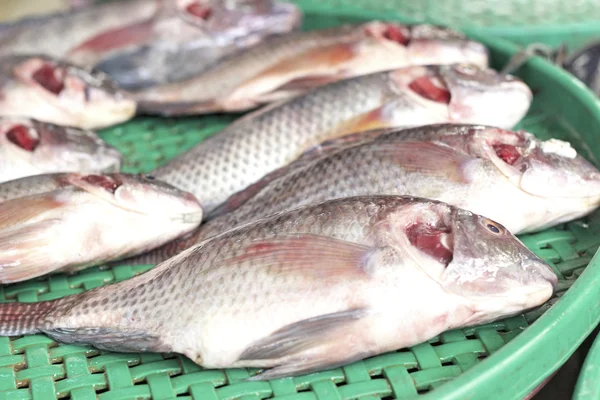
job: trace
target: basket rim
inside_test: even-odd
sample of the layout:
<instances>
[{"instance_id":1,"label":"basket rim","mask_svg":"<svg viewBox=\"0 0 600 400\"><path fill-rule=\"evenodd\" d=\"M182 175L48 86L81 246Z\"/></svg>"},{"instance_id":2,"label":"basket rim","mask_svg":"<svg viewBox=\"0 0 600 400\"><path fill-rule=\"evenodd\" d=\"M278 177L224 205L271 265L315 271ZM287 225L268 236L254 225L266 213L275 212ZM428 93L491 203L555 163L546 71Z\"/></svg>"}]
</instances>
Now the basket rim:
<instances>
[{"instance_id":1,"label":"basket rim","mask_svg":"<svg viewBox=\"0 0 600 400\"><path fill-rule=\"evenodd\" d=\"M583 363L572 397L575 400L582 400L598 398L600 395L600 388L597 384L600 378L600 334L595 339Z\"/></svg>"},{"instance_id":2,"label":"basket rim","mask_svg":"<svg viewBox=\"0 0 600 400\"><path fill-rule=\"evenodd\" d=\"M573 285L553 306L523 332L485 360L457 377L430 392L419 397L425 400L434 399L489 399L489 393L496 393L499 398L524 398L565 362L600 322L600 249ZM582 83L567 72L539 57L534 57L528 61L534 68L547 74L557 81L559 85L570 89L572 93L596 120L600 121L600 100ZM483 42L488 46L509 54L518 51L518 46L504 39L494 37L476 30L462 29L468 36ZM515 384L519 381L523 382L522 387Z\"/></svg>"}]
</instances>

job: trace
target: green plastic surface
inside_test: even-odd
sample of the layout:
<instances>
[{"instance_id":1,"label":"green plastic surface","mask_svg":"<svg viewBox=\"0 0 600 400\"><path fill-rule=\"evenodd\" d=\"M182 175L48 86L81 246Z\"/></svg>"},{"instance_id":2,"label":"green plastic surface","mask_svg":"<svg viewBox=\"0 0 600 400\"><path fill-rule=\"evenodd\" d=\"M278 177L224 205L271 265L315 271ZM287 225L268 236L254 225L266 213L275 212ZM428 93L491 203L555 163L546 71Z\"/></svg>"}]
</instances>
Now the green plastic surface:
<instances>
[{"instance_id":1,"label":"green plastic surface","mask_svg":"<svg viewBox=\"0 0 600 400\"><path fill-rule=\"evenodd\" d=\"M504 38L523 45L538 41L554 47L565 42L571 51L595 38L600 40L600 3L596 0L446 0L420 0L416 1L394 0L296 0L304 9L314 12L350 16L360 15L376 18L381 15L390 15L412 21L426 21L454 27L469 32L486 34Z\"/></svg>"},{"instance_id":2,"label":"green plastic surface","mask_svg":"<svg viewBox=\"0 0 600 400\"><path fill-rule=\"evenodd\" d=\"M170 354L117 354L57 343L42 335L0 339L0 400L71 398L75 400L177 399L214 400L234 399L251 400L274 398L279 400L408 399L417 397L437 399L520 399L561 365L600 320L600 257L594 256L600 244L600 212L590 217L539 233L522 236L523 241L554 268L560 278L558 297L538 310L481 327L447 332L425 344L371 358L341 368L300 377L261 382L243 382L253 370L203 370L184 357ZM536 93L532 109L520 126L544 138L554 137L569 140L587 157L595 163L600 156L600 104L584 86L564 72L539 59L531 59L519 72ZM187 149L232 121L236 116L219 115L215 116L178 119L141 118L103 132L102 136L125 154L125 170L146 172ZM123 265L111 268L91 268L73 275L57 274L18 284L0 286L0 301L36 301L53 299L126 279L147 270L150 266L132 267ZM513 44L479 35L479 39L490 45L493 64L500 68L516 49ZM351 19L309 14L306 18L306 27L313 28L335 25Z\"/></svg>"},{"instance_id":3,"label":"green plastic surface","mask_svg":"<svg viewBox=\"0 0 600 400\"><path fill-rule=\"evenodd\" d=\"M600 398L600 334L594 341L586 357L580 372L573 395L573 400L588 400Z\"/></svg>"}]
</instances>

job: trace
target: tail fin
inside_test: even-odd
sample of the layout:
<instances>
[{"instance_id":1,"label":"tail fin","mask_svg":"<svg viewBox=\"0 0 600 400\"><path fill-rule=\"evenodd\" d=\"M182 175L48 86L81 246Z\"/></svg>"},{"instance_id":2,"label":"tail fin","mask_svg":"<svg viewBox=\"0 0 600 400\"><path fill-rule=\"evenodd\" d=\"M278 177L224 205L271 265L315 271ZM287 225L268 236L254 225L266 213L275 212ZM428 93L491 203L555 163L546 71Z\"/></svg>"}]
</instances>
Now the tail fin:
<instances>
[{"instance_id":1,"label":"tail fin","mask_svg":"<svg viewBox=\"0 0 600 400\"><path fill-rule=\"evenodd\" d=\"M10 336L37 333L40 326L45 320L46 316L55 302L49 301L36 303L23 303L17 302L0 304L0 336Z\"/></svg>"}]
</instances>

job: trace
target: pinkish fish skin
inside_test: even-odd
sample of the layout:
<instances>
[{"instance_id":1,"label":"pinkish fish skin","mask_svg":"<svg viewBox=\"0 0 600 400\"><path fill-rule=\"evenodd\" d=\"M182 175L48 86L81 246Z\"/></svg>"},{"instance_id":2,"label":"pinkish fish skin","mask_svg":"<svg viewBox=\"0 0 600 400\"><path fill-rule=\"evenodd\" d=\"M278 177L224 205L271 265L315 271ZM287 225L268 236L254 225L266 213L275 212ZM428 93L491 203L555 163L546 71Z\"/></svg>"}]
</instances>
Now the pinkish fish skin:
<instances>
[{"instance_id":1,"label":"pinkish fish skin","mask_svg":"<svg viewBox=\"0 0 600 400\"><path fill-rule=\"evenodd\" d=\"M119 172L122 159L121 154L103 141L92 131L59 126L25 118L0 118L0 183L28 176L47 173L70 172L92 173L97 172Z\"/></svg>"},{"instance_id":2,"label":"pinkish fish skin","mask_svg":"<svg viewBox=\"0 0 600 400\"><path fill-rule=\"evenodd\" d=\"M201 207L192 195L150 178L136 175L120 174L86 175L70 173L33 176L0 184L0 283L11 283L33 278L54 271L72 271L141 253L188 233L198 226L202 217Z\"/></svg>"},{"instance_id":3,"label":"pinkish fish skin","mask_svg":"<svg viewBox=\"0 0 600 400\"><path fill-rule=\"evenodd\" d=\"M251 0L243 3L235 2L177 0L127 0L99 3L60 13L0 25L0 55L19 53L30 54L42 53L88 67L97 65L115 79L121 87L130 89L165 83L186 78L199 72L225 55L257 43L270 35L284 33L298 27L302 15L295 5L264 0Z\"/></svg>"},{"instance_id":4,"label":"pinkish fish skin","mask_svg":"<svg viewBox=\"0 0 600 400\"><path fill-rule=\"evenodd\" d=\"M180 115L249 110L263 104L290 98L317 86L348 78L415 65L450 64L458 63L473 64L481 68L488 67L488 50L480 43L466 39L463 35L450 29L425 24L419 25L403 25L391 22L372 21L358 25L345 25L328 29L305 32L295 32L270 38L246 51L232 54L193 77L167 85L136 91L135 96L142 112L164 115Z\"/></svg>"},{"instance_id":5,"label":"pinkish fish skin","mask_svg":"<svg viewBox=\"0 0 600 400\"><path fill-rule=\"evenodd\" d=\"M207 215L206 220L194 233L130 260L128 264L157 264L211 237L243 224L250 223L272 214L312 203L350 196L367 195L411 195L439 200L489 217L501 223L516 234L539 230L589 214L600 205L600 171L573 150L567 143L554 140L542 141L523 131L508 131L493 127L468 125L440 124L405 130L370 131L365 134L352 135L323 145L320 154L306 156L234 195L224 204Z\"/></svg>"},{"instance_id":6,"label":"pinkish fish skin","mask_svg":"<svg viewBox=\"0 0 600 400\"><path fill-rule=\"evenodd\" d=\"M0 117L26 117L58 125L87 129L101 128L127 121L135 115L136 103L119 89L109 77L98 71L91 71L68 62L52 58L45 55L17 55L0 56Z\"/></svg>"},{"instance_id":7,"label":"pinkish fish skin","mask_svg":"<svg viewBox=\"0 0 600 400\"><path fill-rule=\"evenodd\" d=\"M192 149L152 172L157 178L194 194L208 213L231 195L244 189L264 176L288 164L305 152L325 141L353 133L379 128L416 126L444 122L489 124L510 127L521 119L529 107L532 98L530 90L523 82L513 77L500 75L495 71L467 65L416 66L349 79L322 87L283 103L270 106L246 115ZM410 87L411 83L421 78L437 80L439 85L444 85L450 101L434 101L420 95Z\"/></svg>"},{"instance_id":8,"label":"pinkish fish skin","mask_svg":"<svg viewBox=\"0 0 600 400\"><path fill-rule=\"evenodd\" d=\"M122 282L58 300L38 303L8 303L0 305L0 335L13 335L43 332L60 341L93 345L99 348L116 351L179 352L206 368L251 367L269 368L251 379L270 379L318 371L370 356L423 342L446 330L492 321L541 304L551 297L557 278L550 268L502 226L486 218L430 200L389 196L372 196L341 199L301 208L264 219L213 238L142 275Z\"/></svg>"}]
</instances>

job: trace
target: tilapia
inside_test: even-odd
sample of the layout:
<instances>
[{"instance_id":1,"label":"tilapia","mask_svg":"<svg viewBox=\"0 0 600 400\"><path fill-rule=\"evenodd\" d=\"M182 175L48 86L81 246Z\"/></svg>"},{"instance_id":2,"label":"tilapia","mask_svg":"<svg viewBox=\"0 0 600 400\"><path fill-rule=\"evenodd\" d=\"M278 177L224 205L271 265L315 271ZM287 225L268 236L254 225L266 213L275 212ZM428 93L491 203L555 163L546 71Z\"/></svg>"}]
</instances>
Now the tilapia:
<instances>
[{"instance_id":1,"label":"tilapia","mask_svg":"<svg viewBox=\"0 0 600 400\"><path fill-rule=\"evenodd\" d=\"M485 68L488 63L487 49L480 43L468 40L463 35L449 29L430 25L402 25L396 23L375 21L359 25L345 25L333 28L308 32L296 32L271 38L243 52L238 52L226 57L195 77L168 85L159 86L134 93L141 112L167 115L198 114L219 111L241 111L253 108L261 104L289 98L304 92L310 88L342 79L414 65L469 63Z\"/></svg>"},{"instance_id":2,"label":"tilapia","mask_svg":"<svg viewBox=\"0 0 600 400\"><path fill-rule=\"evenodd\" d=\"M600 206L600 171L578 154L568 143L553 139L542 141L525 131L514 132L486 126L440 124L406 130L387 131L367 142L336 149L336 143L325 144L324 156L308 163L293 164L279 172L274 179L267 177L245 190L232 196L228 201L208 215L207 222L199 227L195 233L167 244L149 253L127 261L127 263L155 263L160 262L210 237L277 212L288 210L303 205L338 198L362 195L411 195L439 200L489 217L501 223L515 234L539 230L586 215ZM329 145L334 149L327 155Z\"/></svg>"},{"instance_id":3,"label":"tilapia","mask_svg":"<svg viewBox=\"0 0 600 400\"><path fill-rule=\"evenodd\" d=\"M446 330L489 322L543 304L552 294L558 279L553 271L501 225L487 218L435 201L405 197L374 196L340 199L275 215L215 237L132 279L58 300L35 303L0 303L0 335L18 335L42 332L61 342L91 345L111 351L178 352L206 368L259 367L268 369L250 379L269 379L308 373L342 365L360 359L426 341Z\"/></svg>"},{"instance_id":4,"label":"tilapia","mask_svg":"<svg viewBox=\"0 0 600 400\"><path fill-rule=\"evenodd\" d=\"M122 159L121 154L102 140L92 131L60 126L23 118L0 118L0 182L11 180L28 176L48 173L67 172L93 173L98 172L119 172Z\"/></svg>"},{"instance_id":5,"label":"tilapia","mask_svg":"<svg viewBox=\"0 0 600 400\"><path fill-rule=\"evenodd\" d=\"M136 103L123 94L105 74L99 72L78 67L72 64L40 55L12 55L0 58L0 116L27 117L50 123L88 129L105 127L123 122L133 117L136 110Z\"/></svg>"},{"instance_id":6,"label":"tilapia","mask_svg":"<svg viewBox=\"0 0 600 400\"><path fill-rule=\"evenodd\" d=\"M299 27L302 17L298 8L292 4L268 0L214 1L187 1L184 12L186 19L199 19L187 27L189 37L174 40L182 35L182 18L179 14L168 23L162 22L157 30L156 37L149 44L140 46L105 57L96 66L117 81L121 87L130 90L135 90L182 81L202 73L227 55L243 51L273 35L284 34Z\"/></svg>"},{"instance_id":7,"label":"tilapia","mask_svg":"<svg viewBox=\"0 0 600 400\"><path fill-rule=\"evenodd\" d=\"M199 225L203 213L198 202L192 195L145 176L118 174L93 175L71 174L50 174L25 178L0 184L0 283L9 283L29 279L54 271L75 271L89 266L132 256L156 247L191 231Z\"/></svg>"},{"instance_id":8,"label":"tilapia","mask_svg":"<svg viewBox=\"0 0 600 400\"><path fill-rule=\"evenodd\" d=\"M123 87L141 87L190 77L227 54L258 43L266 36L290 31L300 24L301 14L296 6L286 3L274 3L269 0L224 1L194 0L128 0L106 2L66 12L0 25L0 54L24 53L29 54L45 54L70 61L78 65L89 67L97 65L111 75Z\"/></svg>"},{"instance_id":9,"label":"tilapia","mask_svg":"<svg viewBox=\"0 0 600 400\"><path fill-rule=\"evenodd\" d=\"M389 72L377 73L331 84L281 104L271 106L246 115L215 135L154 171L156 177L194 194L199 200L207 213L234 193L240 191L267 174L289 163L306 151L324 141L348 134L377 128L420 125L439 122L463 122L499 125L503 127L512 127L527 111L532 98L531 91L523 82L513 77L501 75L490 69L481 70L472 65L459 64L450 66L409 67Z\"/></svg>"}]
</instances>

